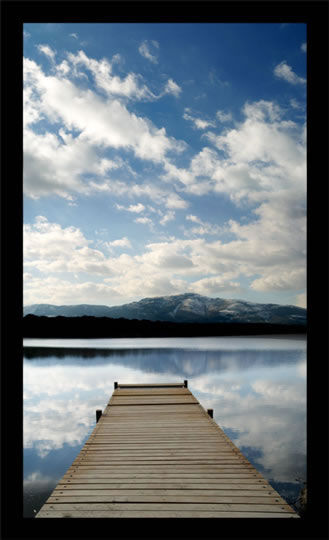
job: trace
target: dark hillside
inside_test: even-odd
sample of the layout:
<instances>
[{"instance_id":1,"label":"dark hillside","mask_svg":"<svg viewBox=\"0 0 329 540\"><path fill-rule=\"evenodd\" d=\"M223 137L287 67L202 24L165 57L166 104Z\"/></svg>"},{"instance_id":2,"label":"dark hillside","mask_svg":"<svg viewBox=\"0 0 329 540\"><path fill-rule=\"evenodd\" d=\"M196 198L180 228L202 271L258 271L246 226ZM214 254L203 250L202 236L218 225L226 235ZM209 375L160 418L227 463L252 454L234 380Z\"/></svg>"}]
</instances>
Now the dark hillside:
<instances>
[{"instance_id":1,"label":"dark hillside","mask_svg":"<svg viewBox=\"0 0 329 540\"><path fill-rule=\"evenodd\" d=\"M129 337L185 337L254 335L275 334L304 334L307 326L301 325L288 325L264 323L184 323L157 321L139 320L135 319L131 320L122 318L116 319L105 317L91 317L87 316L79 317L49 317L28 315L23 318L23 337L28 338L32 337L45 338L97 338L106 337L110 338Z\"/></svg>"}]
</instances>

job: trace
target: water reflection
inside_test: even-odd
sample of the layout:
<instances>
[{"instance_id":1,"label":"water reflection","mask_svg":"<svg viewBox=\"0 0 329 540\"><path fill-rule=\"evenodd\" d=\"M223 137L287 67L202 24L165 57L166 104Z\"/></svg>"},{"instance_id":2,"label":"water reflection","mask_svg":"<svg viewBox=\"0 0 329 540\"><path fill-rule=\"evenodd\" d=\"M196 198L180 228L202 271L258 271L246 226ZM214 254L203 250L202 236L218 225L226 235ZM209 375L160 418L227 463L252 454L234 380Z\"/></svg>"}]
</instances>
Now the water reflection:
<instances>
[{"instance_id":1,"label":"water reflection","mask_svg":"<svg viewBox=\"0 0 329 540\"><path fill-rule=\"evenodd\" d=\"M193 376L214 371L235 370L243 370L258 366L273 366L283 364L294 364L301 358L301 350L286 350L283 358L281 350L263 350L260 355L258 350L223 350L211 351L180 349L126 349L118 350L71 348L51 348L27 347L25 351L25 358L29 360L38 360L43 359L42 366L46 362L48 366L58 364L60 360L64 361L65 365L84 366L88 365L88 361L92 359L92 366L104 366L110 363L116 365L125 365L146 372L165 372L174 375L188 375Z\"/></svg>"},{"instance_id":2,"label":"water reflection","mask_svg":"<svg viewBox=\"0 0 329 540\"><path fill-rule=\"evenodd\" d=\"M215 350L213 337L207 349L207 338L203 338L202 346L193 351L185 340L185 348L171 348L173 341L162 340L162 348L141 348L110 350L101 347L96 350L81 348L26 348L24 362L24 478L26 493L26 511L29 516L41 500L40 506L77 455L94 426L96 409L104 409L113 390L114 381L139 383L189 381L189 388L205 408L214 408L214 418L248 458L266 477L283 496L298 491L297 478L305 480L306 454L305 402L306 398L306 360L305 341L286 342L286 351L281 340L263 340L262 348L257 340L249 341L247 349L224 347L220 337Z\"/></svg>"}]
</instances>

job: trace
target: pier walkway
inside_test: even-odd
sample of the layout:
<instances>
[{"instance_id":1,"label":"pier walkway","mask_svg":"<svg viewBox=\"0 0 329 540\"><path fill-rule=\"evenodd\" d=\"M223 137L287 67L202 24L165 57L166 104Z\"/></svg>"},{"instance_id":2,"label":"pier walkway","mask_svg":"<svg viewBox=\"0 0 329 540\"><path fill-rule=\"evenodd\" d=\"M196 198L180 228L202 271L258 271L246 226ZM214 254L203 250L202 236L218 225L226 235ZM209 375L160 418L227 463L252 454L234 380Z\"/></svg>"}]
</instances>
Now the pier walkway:
<instances>
[{"instance_id":1,"label":"pier walkway","mask_svg":"<svg viewBox=\"0 0 329 540\"><path fill-rule=\"evenodd\" d=\"M179 384L164 384L132 385L115 383L115 389L108 404L83 448L38 513L36 518L137 518L187 518L244 518L248 517L291 518L299 517L243 455L225 434L187 388L187 381Z\"/></svg>"}]
</instances>

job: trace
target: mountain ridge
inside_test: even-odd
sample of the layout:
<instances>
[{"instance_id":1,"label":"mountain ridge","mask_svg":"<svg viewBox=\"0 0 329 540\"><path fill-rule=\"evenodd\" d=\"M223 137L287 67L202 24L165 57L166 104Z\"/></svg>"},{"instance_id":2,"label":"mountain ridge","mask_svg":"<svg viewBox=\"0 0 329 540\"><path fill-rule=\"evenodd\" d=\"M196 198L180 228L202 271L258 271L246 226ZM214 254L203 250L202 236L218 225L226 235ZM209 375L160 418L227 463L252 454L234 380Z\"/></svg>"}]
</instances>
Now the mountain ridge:
<instances>
[{"instance_id":1,"label":"mountain ridge","mask_svg":"<svg viewBox=\"0 0 329 540\"><path fill-rule=\"evenodd\" d=\"M177 295L144 298L138 301L117 306L112 306L88 304L66 305L40 304L34 304L24 307L24 316L30 314L40 316L54 317L59 316L72 317L87 316L131 319L170 322L184 322L213 323L234 322L245 323L252 322L257 323L298 324L306 324L306 309L291 305L283 305L270 303L266 304L250 302L243 300L216 298L212 298L193 293L185 293Z\"/></svg>"}]
</instances>

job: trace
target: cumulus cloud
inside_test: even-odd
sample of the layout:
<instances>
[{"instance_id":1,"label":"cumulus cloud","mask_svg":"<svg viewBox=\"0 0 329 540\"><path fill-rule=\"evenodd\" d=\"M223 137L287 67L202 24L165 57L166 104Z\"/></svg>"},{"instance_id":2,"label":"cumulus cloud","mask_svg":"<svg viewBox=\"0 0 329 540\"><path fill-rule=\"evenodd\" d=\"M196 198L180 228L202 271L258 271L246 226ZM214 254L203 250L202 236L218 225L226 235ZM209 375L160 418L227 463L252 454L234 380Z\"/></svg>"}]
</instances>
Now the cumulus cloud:
<instances>
[{"instance_id":1,"label":"cumulus cloud","mask_svg":"<svg viewBox=\"0 0 329 540\"><path fill-rule=\"evenodd\" d=\"M93 91L81 88L76 80L72 81L69 77L73 69L81 64L94 75L96 84L106 90L112 95L138 97L145 96L148 92L135 76L131 75L122 80L113 76L110 63L105 59L98 61L88 57L81 51L75 55L68 55L68 61L64 60L57 68L56 75L46 75L37 63L28 59L24 59L24 121L26 129L24 136L24 187L26 195L36 198L52 193L71 200L74 192L88 194L97 189L98 182L86 180L86 173L93 173L104 177L109 169L109 160L101 156L105 149L124 150L132 153L141 160L155 163L160 165L168 161L167 152L179 153L187 146L172 137L168 137L164 128L159 129L149 120L130 112L120 100L113 97L109 100ZM42 118L53 124L62 122L62 127L58 134L51 132L37 132L34 127ZM172 81L168 87L168 91L178 94L178 86Z\"/></svg>"},{"instance_id":2,"label":"cumulus cloud","mask_svg":"<svg viewBox=\"0 0 329 540\"><path fill-rule=\"evenodd\" d=\"M202 275L212 275L217 278L220 272L222 285L226 282L229 286L232 278L236 274L235 261L220 261L216 251L217 243L208 243L201 239L189 240L174 239L147 245L143 253L133 256L123 253L119 256L107 255L92 246L79 229L72 227L63 228L59 224L51 223L44 217L39 216L33 225L25 225L24 230L24 256L25 262L24 305L40 302L40 288L43 292L43 302L56 304L61 303L113 303L113 298L128 298L134 300L139 298L141 288L145 295L154 296L165 294L173 294L193 290L193 281L198 281ZM107 243L109 248L119 247L128 248L130 243L126 237ZM146 217L135 218L137 223L153 227L153 221ZM173 272L168 277L168 268Z\"/></svg>"},{"instance_id":3,"label":"cumulus cloud","mask_svg":"<svg viewBox=\"0 0 329 540\"><path fill-rule=\"evenodd\" d=\"M84 66L93 76L98 87L106 92L109 96L114 95L124 96L128 98L141 99L155 98L154 94L143 84L141 76L137 75L134 73L129 73L123 80L118 76L112 74L112 64L105 58L99 61L88 57L81 49L75 56L73 53L68 54L68 59L75 67ZM114 62L118 62L118 58L116 55Z\"/></svg>"},{"instance_id":4,"label":"cumulus cloud","mask_svg":"<svg viewBox=\"0 0 329 540\"><path fill-rule=\"evenodd\" d=\"M277 65L274 69L274 73L276 77L280 78L294 85L301 84L305 84L307 80L303 78L298 76L286 62L287 61L282 61L281 63Z\"/></svg>"},{"instance_id":5,"label":"cumulus cloud","mask_svg":"<svg viewBox=\"0 0 329 540\"><path fill-rule=\"evenodd\" d=\"M51 223L43 216L39 216L33 225L28 224L24 225L24 253L25 267L31 271L34 269L49 274L63 272L69 272L73 273L84 272L93 274L106 275L111 274L111 261L105 257L101 251L89 247L89 242L84 236L79 229L72 227L62 228L59 224Z\"/></svg>"},{"instance_id":6,"label":"cumulus cloud","mask_svg":"<svg viewBox=\"0 0 329 540\"><path fill-rule=\"evenodd\" d=\"M88 193L87 183L82 179L82 175L88 173L101 176L108 170L116 165L107 161L98 161L96 149L80 137L74 137L68 132L61 129L58 135L49 132L40 134L26 127L23 140L24 156L24 193L34 199L50 194L55 194L63 198L72 199L74 193ZM33 108L28 111L29 116L26 121L34 118Z\"/></svg>"},{"instance_id":7,"label":"cumulus cloud","mask_svg":"<svg viewBox=\"0 0 329 540\"><path fill-rule=\"evenodd\" d=\"M157 56L155 54L155 49L159 49L159 43L154 40L150 41L146 40L142 42L142 43L139 47L139 53L145 58L156 65L158 62Z\"/></svg>"},{"instance_id":8,"label":"cumulus cloud","mask_svg":"<svg viewBox=\"0 0 329 540\"><path fill-rule=\"evenodd\" d=\"M306 154L304 134L299 125L284 119L282 110L273 102L260 101L255 103L247 103L243 110L245 117L244 121L218 135L208 132L207 137L214 145L216 150L206 147L192 159L188 169L179 169L172 166L167 167L166 180L179 181L183 191L195 194L215 192L225 194L237 204L245 200L254 206L249 224L242 224L232 220L226 224L223 230L234 235L236 238L224 243L219 242L209 245L209 250L216 255L215 260L220 261L230 268L234 263L241 273L247 276L255 276L252 282L252 288L261 291L278 291L303 289L305 285L306 231ZM204 232L211 233L211 228L197 217L190 215L186 218L200 227L198 234Z\"/></svg>"},{"instance_id":9,"label":"cumulus cloud","mask_svg":"<svg viewBox=\"0 0 329 540\"><path fill-rule=\"evenodd\" d=\"M163 226L174 219L176 210L186 211L193 198L211 194L229 197L233 203L252 208L248 223L243 225L233 220L220 228L200 219L191 211L185 219L193 225L184 233L185 241L175 238L147 247L139 257L131 257L124 253L119 257L111 257L92 247L79 230L71 230L40 220L26 228L26 272L35 277L28 279L26 291L29 299L36 298L41 279L33 271L52 273L44 284L48 303L56 303L50 298L63 298L70 288L70 279L66 277L60 294L61 280L54 280L58 272L84 273L85 281L76 284L76 291L84 298L112 298L126 295L125 288L134 299L140 296L142 277L150 282L145 294L158 295L167 287L167 295L196 288L201 291L237 290L237 277L242 274L250 280L253 289L259 291L302 290L304 286L305 246L306 231L305 226L306 173L305 128L294 122L286 120L280 107L273 102L263 100L244 104L243 120L216 133L214 121L203 120L186 108L184 116L200 129L215 128L202 136L208 142L198 153L192 156L186 168L176 166L171 156L186 149L186 145L167 135L166 131L128 109L127 100L146 96L147 89L141 78L132 74L120 79L113 74L113 61L89 58L81 51L75 55L70 55L48 76L35 61L25 59L24 118L25 123L24 148L24 192L34 198L52 194L65 198L73 204L75 194L102 194L125 198L125 203L116 207L134 214L142 214L147 208L146 198L165 209L159 216L159 225ZM128 170L126 155L146 162L156 170L156 180L142 179ZM160 261L178 261L177 256L185 258L169 278L162 273ZM220 235L223 230L230 233L230 241L210 241L200 237L216 233ZM87 73L93 78L100 93L85 87L80 76ZM44 119L56 128L52 133L34 129L39 121ZM181 88L170 78L167 90L178 96ZM130 248L123 238L110 242L108 247L115 247ZM139 216L135 222L153 227L155 222L146 216ZM232 121L228 112L218 111L216 117L221 122ZM113 177L113 171L129 172L129 181ZM122 152L125 158L109 159L108 151ZM67 241L61 255L62 237ZM198 238L186 239L189 232ZM82 244L74 244L74 235Z\"/></svg>"},{"instance_id":10,"label":"cumulus cloud","mask_svg":"<svg viewBox=\"0 0 329 540\"><path fill-rule=\"evenodd\" d=\"M216 277L203 278L194 282L193 285L193 292L203 295L208 296L220 296L227 293L240 293L242 289L238 282L231 281L224 278L220 276L214 276Z\"/></svg>"},{"instance_id":11,"label":"cumulus cloud","mask_svg":"<svg viewBox=\"0 0 329 540\"><path fill-rule=\"evenodd\" d=\"M138 158L161 163L168 151L182 151L182 146L175 139L167 137L165 128L158 129L148 120L129 112L125 105L116 100L107 101L100 96L88 90L81 89L69 80L52 76L45 76L40 67L30 60L25 60L25 78L27 86L32 85L35 92L35 101L41 113L45 115L52 121L62 121L67 130L75 129L80 132L79 138L93 145L118 149L122 148L131 149Z\"/></svg>"},{"instance_id":12,"label":"cumulus cloud","mask_svg":"<svg viewBox=\"0 0 329 540\"><path fill-rule=\"evenodd\" d=\"M254 280L251 285L251 288L256 290L263 291L287 290L302 289L306 286L306 268L301 268L299 269L294 269L290 271L284 271L276 275L272 271L268 274L264 274L261 278Z\"/></svg>"}]
</instances>

